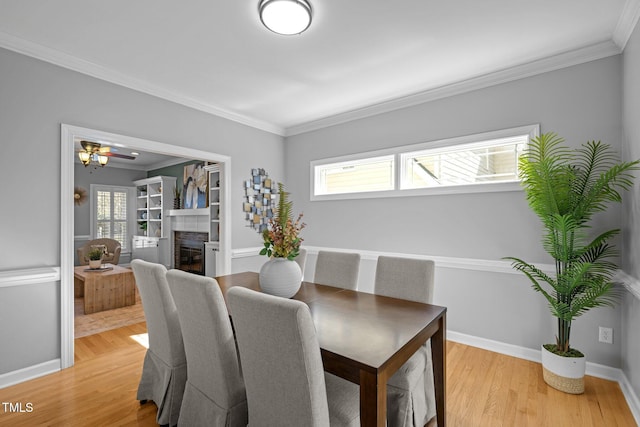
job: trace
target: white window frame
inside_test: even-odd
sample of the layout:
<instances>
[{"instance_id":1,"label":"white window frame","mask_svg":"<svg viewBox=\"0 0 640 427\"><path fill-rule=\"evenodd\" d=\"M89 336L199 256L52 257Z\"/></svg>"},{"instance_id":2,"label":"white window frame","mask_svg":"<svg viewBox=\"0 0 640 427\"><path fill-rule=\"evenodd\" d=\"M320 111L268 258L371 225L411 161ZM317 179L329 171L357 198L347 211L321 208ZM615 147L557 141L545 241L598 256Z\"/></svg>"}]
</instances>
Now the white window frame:
<instances>
[{"instance_id":1,"label":"white window frame","mask_svg":"<svg viewBox=\"0 0 640 427\"><path fill-rule=\"evenodd\" d=\"M97 205L97 199L96 195L98 191L126 191L127 195L127 234L126 239L127 247L123 248L121 254L127 254L131 252L132 240L132 233L136 226L135 201L135 187L131 187L114 185L92 184L90 186L90 234L92 239L96 239Z\"/></svg>"},{"instance_id":2,"label":"white window frame","mask_svg":"<svg viewBox=\"0 0 640 427\"><path fill-rule=\"evenodd\" d=\"M401 184L404 171L403 158L413 153L425 150L437 149L449 147L461 147L481 144L528 134L529 140L540 135L540 124L532 124L523 126L469 135L385 149L343 156L314 160L310 162L310 201L390 197L399 197L450 194L462 194L492 192L521 191L520 180L504 182L492 182L452 185L424 188L402 188ZM322 166L339 164L344 163L357 164L358 162L389 155L394 155L394 168L395 174L394 189L386 191L358 192L334 194L316 194L316 181L319 177L319 170Z\"/></svg>"}]
</instances>

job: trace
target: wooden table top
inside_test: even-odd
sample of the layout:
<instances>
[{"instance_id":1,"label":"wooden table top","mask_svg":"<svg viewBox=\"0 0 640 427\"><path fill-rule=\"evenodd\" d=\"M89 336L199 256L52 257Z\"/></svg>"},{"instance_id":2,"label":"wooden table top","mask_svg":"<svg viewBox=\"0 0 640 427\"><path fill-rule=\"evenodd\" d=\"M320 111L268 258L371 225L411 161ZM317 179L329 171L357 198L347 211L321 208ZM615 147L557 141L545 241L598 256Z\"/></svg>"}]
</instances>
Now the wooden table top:
<instances>
[{"instance_id":1,"label":"wooden table top","mask_svg":"<svg viewBox=\"0 0 640 427\"><path fill-rule=\"evenodd\" d=\"M319 343L322 350L347 358L377 370L383 367L393 355L414 339L446 312L446 308L433 305L419 303L311 283L303 282L300 291L292 298L305 302L309 307L316 327ZM260 291L258 273L246 272L216 278L225 296L228 289L234 286L241 286Z\"/></svg>"},{"instance_id":2,"label":"wooden table top","mask_svg":"<svg viewBox=\"0 0 640 427\"><path fill-rule=\"evenodd\" d=\"M132 273L132 270L129 268L111 264L104 264L113 267L107 270L89 270L89 265L77 266L74 267L74 276L78 278L83 279L91 275L102 275L102 276L118 274L127 273Z\"/></svg>"}]
</instances>

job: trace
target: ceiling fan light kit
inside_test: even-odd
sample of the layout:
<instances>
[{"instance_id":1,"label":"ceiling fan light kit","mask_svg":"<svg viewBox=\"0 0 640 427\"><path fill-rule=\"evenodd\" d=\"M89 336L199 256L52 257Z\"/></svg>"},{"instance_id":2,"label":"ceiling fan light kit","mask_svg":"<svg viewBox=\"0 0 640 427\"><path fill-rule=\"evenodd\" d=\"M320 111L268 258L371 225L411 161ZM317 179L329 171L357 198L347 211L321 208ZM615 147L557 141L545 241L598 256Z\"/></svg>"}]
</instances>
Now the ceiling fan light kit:
<instances>
[{"instance_id":1,"label":"ceiling fan light kit","mask_svg":"<svg viewBox=\"0 0 640 427\"><path fill-rule=\"evenodd\" d=\"M93 162L97 163L103 168L108 162L108 157L100 152L101 145L99 144L88 141L81 141L81 143L83 150L78 153L79 158L82 163L85 167L89 166Z\"/></svg>"},{"instance_id":2,"label":"ceiling fan light kit","mask_svg":"<svg viewBox=\"0 0 640 427\"><path fill-rule=\"evenodd\" d=\"M310 3L306 0L261 0L259 4L259 12L260 18L265 27L278 34L285 35L294 35L302 33L310 26L312 18L312 9Z\"/></svg>"}]
</instances>

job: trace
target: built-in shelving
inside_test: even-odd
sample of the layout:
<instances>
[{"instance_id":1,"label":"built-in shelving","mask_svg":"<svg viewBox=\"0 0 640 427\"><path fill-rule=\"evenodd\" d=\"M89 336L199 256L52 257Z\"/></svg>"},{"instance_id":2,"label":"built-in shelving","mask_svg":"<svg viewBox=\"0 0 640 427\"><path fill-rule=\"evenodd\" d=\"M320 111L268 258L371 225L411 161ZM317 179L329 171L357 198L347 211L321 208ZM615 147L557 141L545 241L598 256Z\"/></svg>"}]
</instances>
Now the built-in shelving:
<instances>
[{"instance_id":1,"label":"built-in shelving","mask_svg":"<svg viewBox=\"0 0 640 427\"><path fill-rule=\"evenodd\" d=\"M136 186L136 218L137 226L135 234L137 236L154 237L159 238L168 236L170 224L164 211L173 202L171 197L176 183L176 177L158 176L133 182Z\"/></svg>"},{"instance_id":2,"label":"built-in shelving","mask_svg":"<svg viewBox=\"0 0 640 427\"><path fill-rule=\"evenodd\" d=\"M137 226L132 240L132 258L144 259L151 262L161 263L170 268L170 251L169 244L171 232L171 223L168 213L173 204L173 196L176 183L176 177L162 176L157 176L135 181L136 190L136 222Z\"/></svg>"},{"instance_id":3,"label":"built-in shelving","mask_svg":"<svg viewBox=\"0 0 640 427\"><path fill-rule=\"evenodd\" d=\"M209 218L210 222L209 233L209 242L220 242L221 211L221 174L220 165L208 165L206 168L209 174L209 187L208 191L209 205Z\"/></svg>"}]
</instances>

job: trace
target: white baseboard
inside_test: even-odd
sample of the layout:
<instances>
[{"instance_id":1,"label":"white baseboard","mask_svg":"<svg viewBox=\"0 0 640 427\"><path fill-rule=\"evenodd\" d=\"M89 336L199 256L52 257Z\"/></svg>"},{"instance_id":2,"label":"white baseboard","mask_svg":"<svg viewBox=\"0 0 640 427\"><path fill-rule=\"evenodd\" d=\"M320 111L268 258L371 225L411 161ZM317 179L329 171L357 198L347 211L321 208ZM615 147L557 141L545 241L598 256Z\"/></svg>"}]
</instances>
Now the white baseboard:
<instances>
[{"instance_id":1,"label":"white baseboard","mask_svg":"<svg viewBox=\"0 0 640 427\"><path fill-rule=\"evenodd\" d=\"M49 361L3 374L0 375L0 389L4 388L33 379L61 370L61 359L55 359Z\"/></svg>"},{"instance_id":2,"label":"white baseboard","mask_svg":"<svg viewBox=\"0 0 640 427\"><path fill-rule=\"evenodd\" d=\"M628 404L637 424L640 425L640 400L637 395L634 391L627 377L623 372L622 378L618 381L622 391L626 399Z\"/></svg>"},{"instance_id":3,"label":"white baseboard","mask_svg":"<svg viewBox=\"0 0 640 427\"><path fill-rule=\"evenodd\" d=\"M474 336L469 335L453 331L447 331L447 340L448 340L494 352L535 362L541 363L541 355L540 350L532 349ZM586 367L586 374L595 377L618 382L629 407L638 425L640 425L640 401L624 372L620 369L607 366L595 363L587 362Z\"/></svg>"}]
</instances>

